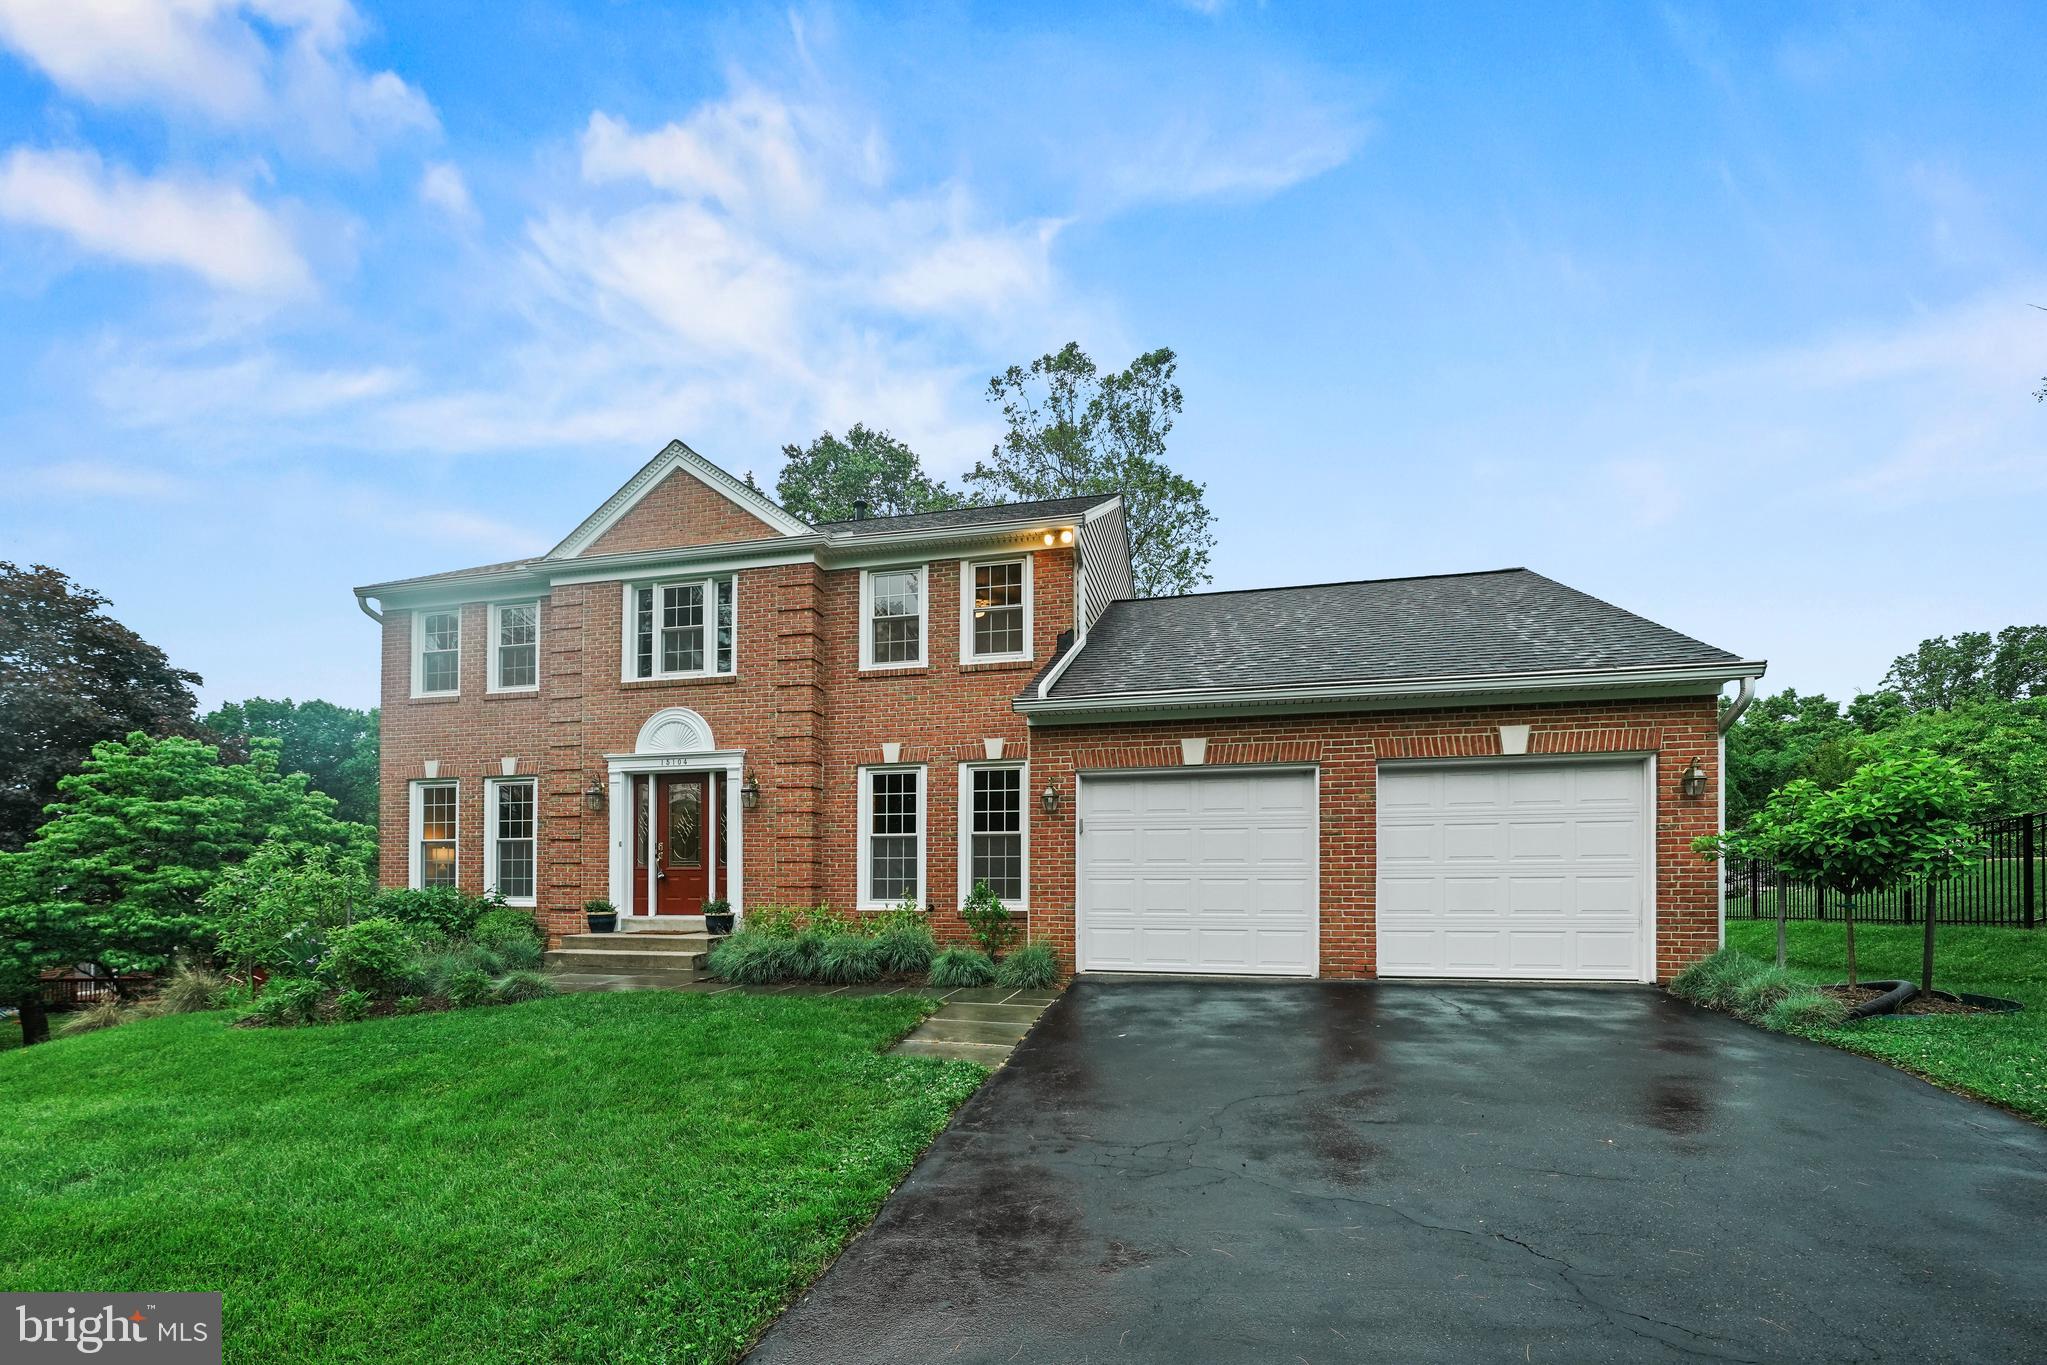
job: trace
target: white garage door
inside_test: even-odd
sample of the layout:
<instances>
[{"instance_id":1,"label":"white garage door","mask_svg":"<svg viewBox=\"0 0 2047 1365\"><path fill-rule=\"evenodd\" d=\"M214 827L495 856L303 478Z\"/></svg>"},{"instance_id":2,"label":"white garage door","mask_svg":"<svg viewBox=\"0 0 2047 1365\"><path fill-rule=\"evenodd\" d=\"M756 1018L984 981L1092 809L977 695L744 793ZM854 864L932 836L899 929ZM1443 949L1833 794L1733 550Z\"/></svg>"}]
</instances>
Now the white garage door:
<instances>
[{"instance_id":1,"label":"white garage door","mask_svg":"<svg viewBox=\"0 0 2047 1365\"><path fill-rule=\"evenodd\" d=\"M1316 780L1313 772L1212 772L1081 777L1076 956L1082 971L1284 975L1315 975L1318 961Z\"/></svg>"},{"instance_id":2,"label":"white garage door","mask_svg":"<svg viewBox=\"0 0 2047 1365\"><path fill-rule=\"evenodd\" d=\"M1377 926L1378 972L1384 976L1648 980L1649 926L1653 894L1649 848L1652 824L1644 760L1576 762L1498 762L1434 765L1380 764L1378 779Z\"/></svg>"}]
</instances>

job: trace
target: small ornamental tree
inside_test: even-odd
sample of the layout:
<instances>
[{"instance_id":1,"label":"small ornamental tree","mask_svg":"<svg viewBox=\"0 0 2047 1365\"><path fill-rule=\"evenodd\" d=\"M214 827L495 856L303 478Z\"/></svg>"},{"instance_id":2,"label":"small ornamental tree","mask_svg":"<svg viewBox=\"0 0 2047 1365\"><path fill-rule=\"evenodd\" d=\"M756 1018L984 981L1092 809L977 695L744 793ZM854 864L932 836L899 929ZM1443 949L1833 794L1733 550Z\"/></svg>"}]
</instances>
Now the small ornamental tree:
<instances>
[{"instance_id":1,"label":"small ornamental tree","mask_svg":"<svg viewBox=\"0 0 2047 1365\"><path fill-rule=\"evenodd\" d=\"M17 980L45 967L84 962L113 972L160 969L180 949L210 941L214 923L201 900L220 877L264 845L332 847L365 862L375 847L371 830L335 819L333 799L310 789L305 774L279 774L277 741L254 740L248 763L222 764L214 747L179 737L153 739L139 732L97 745L81 771L61 780L51 816L23 851L0 859L0 978Z\"/></svg>"},{"instance_id":2,"label":"small ornamental tree","mask_svg":"<svg viewBox=\"0 0 2047 1365\"><path fill-rule=\"evenodd\" d=\"M1970 818L1984 799L1984 785L1957 759L1924 752L1866 763L1838 786L1826 790L1810 779L1799 779L1776 791L1744 829L1697 841L1695 847L1710 857L1731 854L1756 858L1797 879L1837 893L1843 898L1848 984L1857 984L1853 899L1911 882L1943 882L1965 869L1980 847ZM1932 992L1934 915L1926 917L1922 991Z\"/></svg>"},{"instance_id":3,"label":"small ornamental tree","mask_svg":"<svg viewBox=\"0 0 2047 1365\"><path fill-rule=\"evenodd\" d=\"M960 911L971 935L991 959L998 957L1016 933L1016 926L1009 911L985 880L976 880Z\"/></svg>"}]
</instances>

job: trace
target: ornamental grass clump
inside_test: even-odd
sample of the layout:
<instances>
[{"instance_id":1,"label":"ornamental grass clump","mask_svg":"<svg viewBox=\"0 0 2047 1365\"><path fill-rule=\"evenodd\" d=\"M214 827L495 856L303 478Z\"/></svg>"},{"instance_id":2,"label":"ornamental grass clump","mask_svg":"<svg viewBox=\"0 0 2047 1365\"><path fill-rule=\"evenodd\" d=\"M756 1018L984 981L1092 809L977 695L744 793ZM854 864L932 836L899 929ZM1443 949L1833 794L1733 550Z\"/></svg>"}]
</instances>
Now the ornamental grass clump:
<instances>
[{"instance_id":1,"label":"ornamental grass clump","mask_svg":"<svg viewBox=\"0 0 2047 1365\"><path fill-rule=\"evenodd\" d=\"M1042 941L1036 941L1017 949L1002 960L996 969L996 984L1006 988L1024 990L1043 990L1056 984L1060 974L1058 961L1050 945Z\"/></svg>"},{"instance_id":2,"label":"ornamental grass clump","mask_svg":"<svg viewBox=\"0 0 2047 1365\"><path fill-rule=\"evenodd\" d=\"M991 985L997 977L994 962L986 953L973 948L953 947L938 953L933 961L928 977L929 985L944 988L969 988Z\"/></svg>"},{"instance_id":3,"label":"ornamental grass clump","mask_svg":"<svg viewBox=\"0 0 2047 1365\"><path fill-rule=\"evenodd\" d=\"M1788 971L1754 959L1730 947L1694 963L1669 981L1670 992L1705 1008L1732 1014L1756 1026L1782 1032L1797 1032L1836 1025L1846 1020L1847 1010L1839 1001L1791 975Z\"/></svg>"},{"instance_id":4,"label":"ornamental grass clump","mask_svg":"<svg viewBox=\"0 0 2047 1365\"><path fill-rule=\"evenodd\" d=\"M915 975L928 972L937 953L936 941L928 927L921 923L896 925L884 929L873 941L877 959L884 974Z\"/></svg>"},{"instance_id":5,"label":"ornamental grass clump","mask_svg":"<svg viewBox=\"0 0 2047 1365\"><path fill-rule=\"evenodd\" d=\"M884 974L876 940L852 933L825 936L814 960L814 979L827 984L864 984L876 981Z\"/></svg>"}]
</instances>

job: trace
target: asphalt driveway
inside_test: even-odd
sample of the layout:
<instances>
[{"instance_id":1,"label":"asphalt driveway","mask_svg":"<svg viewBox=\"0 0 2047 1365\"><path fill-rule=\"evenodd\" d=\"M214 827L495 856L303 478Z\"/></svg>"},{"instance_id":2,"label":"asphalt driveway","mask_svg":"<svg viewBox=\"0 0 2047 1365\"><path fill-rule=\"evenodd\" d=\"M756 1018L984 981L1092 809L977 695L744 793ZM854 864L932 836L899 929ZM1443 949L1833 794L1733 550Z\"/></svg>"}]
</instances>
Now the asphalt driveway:
<instances>
[{"instance_id":1,"label":"asphalt driveway","mask_svg":"<svg viewBox=\"0 0 2047 1365\"><path fill-rule=\"evenodd\" d=\"M1754 1030L1646 989L1082 981L1051 1009L1007 1066L972 1100L849 1251L773 1328L752 1358L761 1362L966 1361L1260 1361L2037 1360L2047 1340L2047 1131L1860 1057Z\"/></svg>"}]
</instances>

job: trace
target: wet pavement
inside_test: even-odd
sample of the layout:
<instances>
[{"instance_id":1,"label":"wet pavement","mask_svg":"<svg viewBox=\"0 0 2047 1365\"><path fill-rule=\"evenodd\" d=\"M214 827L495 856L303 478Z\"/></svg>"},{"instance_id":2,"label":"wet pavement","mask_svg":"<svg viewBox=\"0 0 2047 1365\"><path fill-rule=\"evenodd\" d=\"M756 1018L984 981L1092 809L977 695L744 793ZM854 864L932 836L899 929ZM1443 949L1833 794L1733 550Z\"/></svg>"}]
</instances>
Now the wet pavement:
<instances>
[{"instance_id":1,"label":"wet pavement","mask_svg":"<svg viewBox=\"0 0 2047 1365\"><path fill-rule=\"evenodd\" d=\"M941 1136L868 1230L761 1341L757 1362L1297 1361L2038 1360L2047 1348L2047 1131L1874 1062L1690 1008L1653 989L1082 980L1070 989Z\"/></svg>"}]
</instances>

